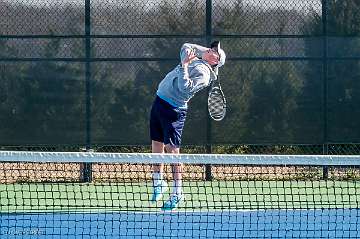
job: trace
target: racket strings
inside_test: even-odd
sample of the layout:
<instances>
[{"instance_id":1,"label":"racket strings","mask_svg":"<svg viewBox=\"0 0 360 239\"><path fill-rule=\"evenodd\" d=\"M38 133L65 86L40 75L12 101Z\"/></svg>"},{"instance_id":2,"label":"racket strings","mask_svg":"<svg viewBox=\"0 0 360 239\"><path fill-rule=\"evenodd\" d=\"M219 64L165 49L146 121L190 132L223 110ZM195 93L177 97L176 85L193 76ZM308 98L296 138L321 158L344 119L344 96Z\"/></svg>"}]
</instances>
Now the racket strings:
<instances>
[{"instance_id":1,"label":"racket strings","mask_svg":"<svg viewBox=\"0 0 360 239\"><path fill-rule=\"evenodd\" d=\"M220 120L224 118L226 110L226 104L223 96L218 88L214 88L210 94L209 96L208 103L208 107L210 116L215 120Z\"/></svg>"}]
</instances>

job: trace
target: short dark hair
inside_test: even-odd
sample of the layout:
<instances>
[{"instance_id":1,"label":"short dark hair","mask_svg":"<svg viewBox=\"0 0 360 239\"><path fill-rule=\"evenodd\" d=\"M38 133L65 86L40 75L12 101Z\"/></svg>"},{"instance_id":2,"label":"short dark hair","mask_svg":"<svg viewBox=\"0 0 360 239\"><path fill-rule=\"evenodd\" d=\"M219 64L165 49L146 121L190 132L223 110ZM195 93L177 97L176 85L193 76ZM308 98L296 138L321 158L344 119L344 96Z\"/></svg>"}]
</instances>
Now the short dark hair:
<instances>
[{"instance_id":1,"label":"short dark hair","mask_svg":"<svg viewBox=\"0 0 360 239\"><path fill-rule=\"evenodd\" d=\"M219 41L213 41L210 46L212 48L217 48L217 47L219 43Z\"/></svg>"}]
</instances>

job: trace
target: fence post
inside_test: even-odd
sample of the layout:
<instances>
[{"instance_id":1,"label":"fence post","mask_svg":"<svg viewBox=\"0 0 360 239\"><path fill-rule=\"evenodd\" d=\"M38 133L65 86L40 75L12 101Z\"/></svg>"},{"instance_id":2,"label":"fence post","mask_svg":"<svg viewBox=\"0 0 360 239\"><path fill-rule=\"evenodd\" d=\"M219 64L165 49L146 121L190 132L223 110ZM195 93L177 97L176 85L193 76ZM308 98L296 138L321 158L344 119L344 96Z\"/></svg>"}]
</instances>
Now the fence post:
<instances>
[{"instance_id":1,"label":"fence post","mask_svg":"<svg viewBox=\"0 0 360 239\"><path fill-rule=\"evenodd\" d=\"M328 138L327 133L328 129L327 118L328 96L328 81L327 83L328 77L328 44L327 33L328 35L327 28L327 0L322 0L322 21L323 29L322 27L323 43L323 57L322 61L323 65L323 125L323 154L328 154ZM324 180L328 179L328 166L324 166L323 169L323 178Z\"/></svg>"},{"instance_id":2,"label":"fence post","mask_svg":"<svg viewBox=\"0 0 360 239\"><path fill-rule=\"evenodd\" d=\"M207 46L210 46L212 39L212 0L206 0L206 19L205 17L206 34L205 32L206 42ZM211 152L212 154L211 139L211 120L209 116L208 118L207 107L207 103L206 105L206 109L207 121L206 128L207 126L206 133L206 153L210 154ZM211 165L207 164L206 166L205 164L205 180L209 181L213 179Z\"/></svg>"},{"instance_id":3,"label":"fence post","mask_svg":"<svg viewBox=\"0 0 360 239\"><path fill-rule=\"evenodd\" d=\"M85 66L85 77L86 91L85 98L86 106L86 151L91 151L91 68L90 62L91 60L91 27L90 0L85 0L85 59L86 57ZM91 163L82 163L81 168L81 182L92 182L92 167Z\"/></svg>"}]
</instances>

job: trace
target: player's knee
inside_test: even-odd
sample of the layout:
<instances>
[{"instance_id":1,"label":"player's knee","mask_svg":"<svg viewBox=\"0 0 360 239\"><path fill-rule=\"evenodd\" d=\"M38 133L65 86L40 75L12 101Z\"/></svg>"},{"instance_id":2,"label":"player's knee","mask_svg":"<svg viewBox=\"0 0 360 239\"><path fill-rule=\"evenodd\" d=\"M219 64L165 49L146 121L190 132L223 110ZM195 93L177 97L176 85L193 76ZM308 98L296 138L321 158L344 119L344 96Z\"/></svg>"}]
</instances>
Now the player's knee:
<instances>
[{"instance_id":1,"label":"player's knee","mask_svg":"<svg viewBox=\"0 0 360 239\"><path fill-rule=\"evenodd\" d=\"M152 153L163 153L164 151L164 144L161 142L156 141L152 140Z\"/></svg>"},{"instance_id":2,"label":"player's knee","mask_svg":"<svg viewBox=\"0 0 360 239\"><path fill-rule=\"evenodd\" d=\"M165 144L165 149L167 153L179 153L179 148L169 144L167 144L166 146Z\"/></svg>"}]
</instances>

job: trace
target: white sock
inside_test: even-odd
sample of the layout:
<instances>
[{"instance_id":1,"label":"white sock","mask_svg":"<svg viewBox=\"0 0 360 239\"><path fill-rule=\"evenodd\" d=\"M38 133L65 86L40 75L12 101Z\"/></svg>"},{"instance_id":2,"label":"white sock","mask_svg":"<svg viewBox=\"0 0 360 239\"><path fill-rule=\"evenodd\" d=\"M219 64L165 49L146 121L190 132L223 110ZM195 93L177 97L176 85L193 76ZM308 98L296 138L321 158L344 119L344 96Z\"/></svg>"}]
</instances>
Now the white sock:
<instances>
[{"instance_id":1,"label":"white sock","mask_svg":"<svg viewBox=\"0 0 360 239\"><path fill-rule=\"evenodd\" d=\"M174 181L173 194L177 195L181 195L182 193L182 180L176 180Z\"/></svg>"},{"instance_id":2,"label":"white sock","mask_svg":"<svg viewBox=\"0 0 360 239\"><path fill-rule=\"evenodd\" d=\"M156 172L158 173L153 173L153 179L154 185L158 185L162 183L163 179L163 173L161 172Z\"/></svg>"}]
</instances>

